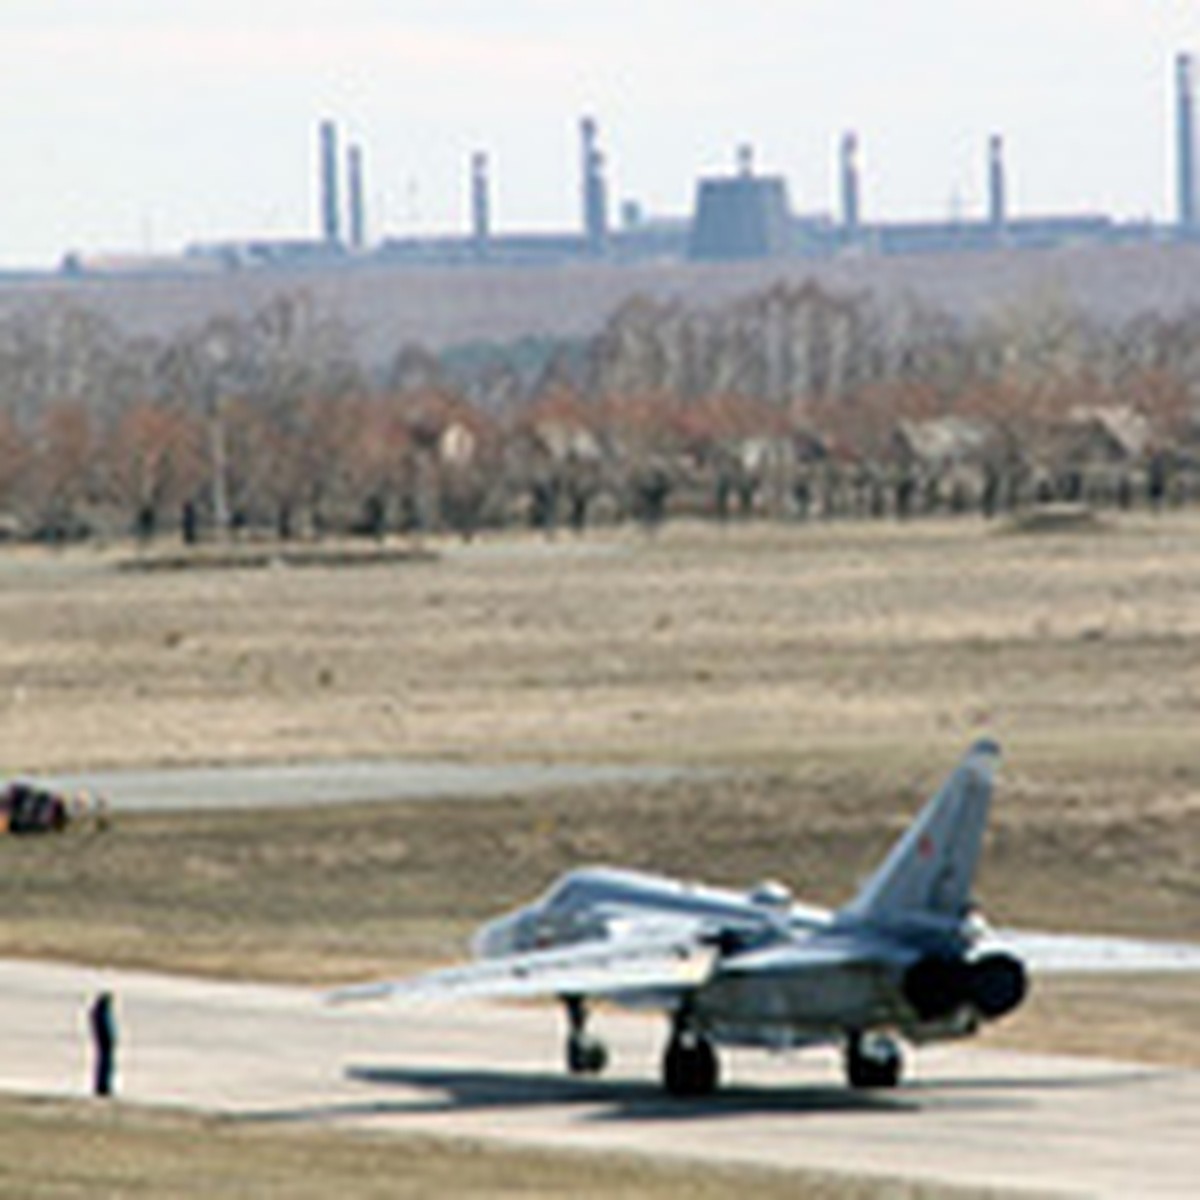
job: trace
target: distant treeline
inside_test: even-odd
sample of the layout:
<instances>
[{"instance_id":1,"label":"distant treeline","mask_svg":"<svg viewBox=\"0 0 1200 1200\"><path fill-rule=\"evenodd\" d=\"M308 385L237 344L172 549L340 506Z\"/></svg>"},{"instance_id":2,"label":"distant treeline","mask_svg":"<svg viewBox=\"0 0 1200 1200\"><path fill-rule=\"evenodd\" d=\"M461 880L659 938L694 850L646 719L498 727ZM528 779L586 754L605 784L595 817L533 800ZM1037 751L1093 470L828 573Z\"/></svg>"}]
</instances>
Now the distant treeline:
<instances>
[{"instance_id":1,"label":"distant treeline","mask_svg":"<svg viewBox=\"0 0 1200 1200\"><path fill-rule=\"evenodd\" d=\"M915 304L884 306L869 297L830 292L812 283L779 287L712 309L633 298L616 311L596 337L577 341L531 338L505 345L477 344L442 352L403 344L381 370L364 364L351 329L301 294L280 296L249 319L216 318L168 340L128 337L97 312L51 305L0 321L0 529L6 536L57 539L133 530L147 537L170 530L192 541L224 528L293 537L526 523L545 528L627 518L653 522L675 513L828 517L984 511L1056 499L1118 504L1183 502L1192 496L1200 453L1200 310L1106 325L1045 298L971 322Z\"/></svg>"}]
</instances>

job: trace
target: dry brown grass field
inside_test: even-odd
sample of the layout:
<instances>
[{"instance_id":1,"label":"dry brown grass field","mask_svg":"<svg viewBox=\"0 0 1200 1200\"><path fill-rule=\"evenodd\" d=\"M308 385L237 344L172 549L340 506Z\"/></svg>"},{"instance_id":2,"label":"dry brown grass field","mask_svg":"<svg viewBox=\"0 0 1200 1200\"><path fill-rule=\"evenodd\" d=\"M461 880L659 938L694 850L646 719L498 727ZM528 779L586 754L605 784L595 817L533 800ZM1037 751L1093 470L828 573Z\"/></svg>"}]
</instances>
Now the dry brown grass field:
<instances>
[{"instance_id":1,"label":"dry brown grass field","mask_svg":"<svg viewBox=\"0 0 1200 1200\"><path fill-rule=\"evenodd\" d=\"M398 970L455 956L472 924L582 861L606 860L744 885L771 874L818 902L842 900L968 743L986 731L1006 748L979 894L995 922L1200 940L1200 515L1116 519L1097 530L1025 536L975 521L898 525L669 527L653 538L622 530L548 541L513 536L431 547L432 559L370 566L158 571L127 570L128 549L0 554L0 738L6 771L27 773L122 765L375 758L661 763L706 769L669 785L588 789L531 797L283 812L122 816L108 832L0 842L5 901L0 952L322 983ZM1141 978L1041 983L1027 1009L989 1035L995 1042L1200 1066L1200 981Z\"/></svg>"},{"instance_id":2,"label":"dry brown grass field","mask_svg":"<svg viewBox=\"0 0 1200 1200\"><path fill-rule=\"evenodd\" d=\"M176 1199L235 1196L266 1200L315 1200L351 1196L371 1200L428 1200L432 1197L496 1200L521 1196L570 1197L582 1200L666 1200L684 1195L697 1200L719 1200L734 1194L749 1200L876 1200L984 1200L999 1193L931 1184L862 1181L811 1173L655 1163L636 1156L547 1154L477 1142L430 1137L281 1131L251 1123L127 1107L101 1108L85 1103L46 1102L21 1105L0 1099L0 1196L7 1200L91 1200L99 1196L161 1196Z\"/></svg>"},{"instance_id":3,"label":"dry brown grass field","mask_svg":"<svg viewBox=\"0 0 1200 1200\"><path fill-rule=\"evenodd\" d=\"M446 548L439 560L373 568L142 573L117 571L115 553L83 550L57 557L16 550L0 557L0 731L12 769L347 756L447 756L461 760L640 760L784 770L875 759L911 773L929 769L983 728L1003 737L1010 750L1010 780L1081 784L1089 771L1111 788L1118 776L1188 772L1186 748L1200 703L1200 523L1191 515L1060 536L1006 536L983 524L679 527L651 540L618 532L575 541L509 540Z\"/></svg>"}]
</instances>

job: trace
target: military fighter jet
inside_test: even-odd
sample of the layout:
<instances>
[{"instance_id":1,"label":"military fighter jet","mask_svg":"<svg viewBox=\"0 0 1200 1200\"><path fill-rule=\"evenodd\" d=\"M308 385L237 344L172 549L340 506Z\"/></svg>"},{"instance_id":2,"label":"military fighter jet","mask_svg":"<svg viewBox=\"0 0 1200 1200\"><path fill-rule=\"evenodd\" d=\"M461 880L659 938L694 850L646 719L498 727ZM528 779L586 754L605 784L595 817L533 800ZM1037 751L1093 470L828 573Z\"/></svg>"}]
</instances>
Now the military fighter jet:
<instances>
[{"instance_id":1,"label":"military fighter jet","mask_svg":"<svg viewBox=\"0 0 1200 1200\"><path fill-rule=\"evenodd\" d=\"M718 1044L782 1049L832 1043L843 1046L847 1081L853 1088L892 1088L902 1076L901 1038L916 1044L966 1036L1019 1007L1027 992L1029 970L1200 970L1200 946L992 931L972 903L972 888L1000 750L992 740L978 741L849 903L834 912L796 903L785 887L770 882L744 893L599 866L565 874L541 899L482 926L474 941L476 962L415 977L342 989L334 1000L555 996L563 1002L567 1017L566 1063L572 1074L598 1074L607 1064L606 1046L588 1032L589 1002L597 998L668 1013L670 1030L662 1065L663 1086L674 1096L705 1096L719 1085Z\"/></svg>"}]
</instances>

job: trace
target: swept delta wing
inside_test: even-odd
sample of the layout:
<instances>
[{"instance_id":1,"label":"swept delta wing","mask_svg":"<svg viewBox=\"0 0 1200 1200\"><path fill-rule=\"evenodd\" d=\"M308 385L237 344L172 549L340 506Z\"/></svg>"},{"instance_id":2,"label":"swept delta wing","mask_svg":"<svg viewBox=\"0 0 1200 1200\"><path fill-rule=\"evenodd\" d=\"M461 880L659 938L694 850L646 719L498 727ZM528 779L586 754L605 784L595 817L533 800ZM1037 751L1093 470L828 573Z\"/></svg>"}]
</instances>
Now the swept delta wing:
<instances>
[{"instance_id":1,"label":"swept delta wing","mask_svg":"<svg viewBox=\"0 0 1200 1200\"><path fill-rule=\"evenodd\" d=\"M404 1001L449 998L513 998L546 995L612 995L649 989L658 992L665 990L686 991L702 985L710 974L716 955L715 948L687 938L625 937L553 949L514 954L416 976L410 979L367 984L334 992L331 999L338 1003L377 999Z\"/></svg>"}]
</instances>

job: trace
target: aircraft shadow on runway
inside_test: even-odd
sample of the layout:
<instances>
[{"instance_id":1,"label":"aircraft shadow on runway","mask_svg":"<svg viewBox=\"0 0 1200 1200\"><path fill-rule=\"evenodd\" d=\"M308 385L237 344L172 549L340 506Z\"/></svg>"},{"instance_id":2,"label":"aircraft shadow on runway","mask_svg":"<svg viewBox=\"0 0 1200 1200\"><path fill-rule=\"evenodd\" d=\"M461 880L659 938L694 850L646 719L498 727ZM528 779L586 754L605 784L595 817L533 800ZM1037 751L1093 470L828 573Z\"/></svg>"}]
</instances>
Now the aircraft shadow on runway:
<instances>
[{"instance_id":1,"label":"aircraft shadow on runway","mask_svg":"<svg viewBox=\"0 0 1200 1200\"><path fill-rule=\"evenodd\" d=\"M353 1067L346 1072L349 1079L369 1085L420 1091L426 1095L396 1101L404 1111L417 1112L480 1110L496 1107L530 1108L560 1106L581 1106L593 1109L585 1115L588 1120L672 1120L760 1113L907 1111L917 1106L904 1094L856 1093L842 1087L811 1087L797 1089L730 1084L706 1099L681 1099L667 1096L655 1080L591 1079L503 1070L424 1067Z\"/></svg>"},{"instance_id":2,"label":"aircraft shadow on runway","mask_svg":"<svg viewBox=\"0 0 1200 1200\"><path fill-rule=\"evenodd\" d=\"M943 1110L964 1111L1007 1110L1030 1107L1039 1093L1129 1086L1161 1077L1160 1070L1115 1070L1097 1074L928 1079L913 1081L892 1092L855 1091L840 1085L768 1086L728 1085L709 1098L682 1100L665 1095L656 1080L594 1079L499 1069L415 1066L352 1066L345 1071L347 1080L380 1090L377 1098L243 1114L244 1119L270 1124L474 1111L575 1107L586 1122L655 1121L672 1122L768 1114L801 1116L834 1114L891 1115Z\"/></svg>"},{"instance_id":3,"label":"aircraft shadow on runway","mask_svg":"<svg viewBox=\"0 0 1200 1200\"><path fill-rule=\"evenodd\" d=\"M380 1090L381 1098L240 1114L241 1119L258 1123L288 1123L491 1110L577 1107L584 1121L673 1121L767 1113L904 1112L919 1106L898 1092L890 1095L859 1093L836 1087L811 1087L797 1090L771 1087L725 1086L715 1096L693 1100L668 1097L655 1080L602 1080L504 1070L421 1067L363 1067L347 1068L346 1079Z\"/></svg>"}]
</instances>

